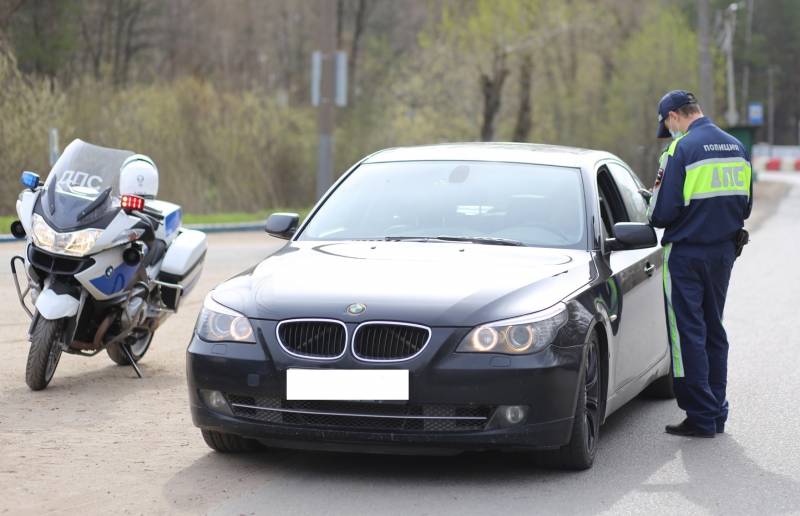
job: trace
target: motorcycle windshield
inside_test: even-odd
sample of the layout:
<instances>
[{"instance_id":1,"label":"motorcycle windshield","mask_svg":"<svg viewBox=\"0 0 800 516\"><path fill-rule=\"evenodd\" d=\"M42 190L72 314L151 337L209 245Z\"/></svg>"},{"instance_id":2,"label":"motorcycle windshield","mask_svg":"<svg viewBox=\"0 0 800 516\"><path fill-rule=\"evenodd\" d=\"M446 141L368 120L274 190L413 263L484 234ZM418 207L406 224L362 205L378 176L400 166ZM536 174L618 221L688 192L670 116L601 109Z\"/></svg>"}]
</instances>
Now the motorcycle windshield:
<instances>
[{"instance_id":1,"label":"motorcycle windshield","mask_svg":"<svg viewBox=\"0 0 800 516\"><path fill-rule=\"evenodd\" d=\"M74 140L66 148L53 167L44 184L44 191L40 197L41 214L54 229L65 230L86 227L98 227L98 222L111 212L116 212L119 207L119 181L120 169L124 161L134 153L130 151L101 147L78 140Z\"/></svg>"}]
</instances>

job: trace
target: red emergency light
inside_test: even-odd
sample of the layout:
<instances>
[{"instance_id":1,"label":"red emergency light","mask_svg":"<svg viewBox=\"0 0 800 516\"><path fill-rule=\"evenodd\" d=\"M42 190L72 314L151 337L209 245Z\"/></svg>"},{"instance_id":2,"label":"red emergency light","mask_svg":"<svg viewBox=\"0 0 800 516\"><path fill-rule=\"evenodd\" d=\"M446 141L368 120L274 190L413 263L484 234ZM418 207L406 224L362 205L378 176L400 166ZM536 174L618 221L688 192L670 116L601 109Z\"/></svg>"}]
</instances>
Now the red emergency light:
<instances>
[{"instance_id":1,"label":"red emergency light","mask_svg":"<svg viewBox=\"0 0 800 516\"><path fill-rule=\"evenodd\" d=\"M121 195L121 207L125 212L138 211L142 211L144 207L145 201L142 197L131 195Z\"/></svg>"}]
</instances>

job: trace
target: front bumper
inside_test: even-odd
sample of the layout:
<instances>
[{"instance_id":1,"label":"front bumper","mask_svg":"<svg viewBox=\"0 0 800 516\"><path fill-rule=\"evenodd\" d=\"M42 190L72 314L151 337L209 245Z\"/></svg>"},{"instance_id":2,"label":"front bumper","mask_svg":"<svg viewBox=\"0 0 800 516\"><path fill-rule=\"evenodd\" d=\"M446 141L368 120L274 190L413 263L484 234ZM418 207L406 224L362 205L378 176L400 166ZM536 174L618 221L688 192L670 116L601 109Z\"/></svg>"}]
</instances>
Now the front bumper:
<instances>
[{"instance_id":1,"label":"front bumper","mask_svg":"<svg viewBox=\"0 0 800 516\"><path fill-rule=\"evenodd\" d=\"M187 351L187 372L193 422L198 427L260 440L274 446L371 452L444 451L495 449L551 449L567 444L572 429L583 346L551 347L537 354L513 357L489 354L455 353L454 349L468 330L460 328L434 328L430 344L420 355L408 361L396 363L363 363L348 353L337 361L324 362L289 356L275 341L274 322L254 321L259 344L210 343L194 336ZM348 369L409 369L410 397L405 409L395 404L363 404L362 413L378 408L392 409L390 413L422 414L452 406L453 413L482 411L487 417L485 423L461 428L417 423L356 426L347 418L298 418L291 414L273 412L266 418L247 411L227 415L207 408L199 393L201 389L221 391L230 400L274 400L278 407L297 407L286 401L285 379L287 368L324 368ZM494 413L496 408L504 405L524 405L530 407L526 420L516 425L498 424Z\"/></svg>"}]
</instances>

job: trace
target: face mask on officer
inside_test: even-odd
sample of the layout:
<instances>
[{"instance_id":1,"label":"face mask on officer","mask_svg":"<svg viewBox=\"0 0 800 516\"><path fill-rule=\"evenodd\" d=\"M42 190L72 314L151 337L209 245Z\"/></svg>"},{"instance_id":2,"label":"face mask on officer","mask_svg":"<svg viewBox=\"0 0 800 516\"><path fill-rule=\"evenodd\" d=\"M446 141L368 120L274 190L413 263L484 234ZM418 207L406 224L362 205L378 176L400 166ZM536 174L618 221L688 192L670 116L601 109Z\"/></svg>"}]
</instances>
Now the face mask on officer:
<instances>
[{"instance_id":1,"label":"face mask on officer","mask_svg":"<svg viewBox=\"0 0 800 516\"><path fill-rule=\"evenodd\" d=\"M678 119L678 115L674 112L670 112L666 121L665 120L665 125L669 131L673 139L681 137L684 133L679 128Z\"/></svg>"}]
</instances>

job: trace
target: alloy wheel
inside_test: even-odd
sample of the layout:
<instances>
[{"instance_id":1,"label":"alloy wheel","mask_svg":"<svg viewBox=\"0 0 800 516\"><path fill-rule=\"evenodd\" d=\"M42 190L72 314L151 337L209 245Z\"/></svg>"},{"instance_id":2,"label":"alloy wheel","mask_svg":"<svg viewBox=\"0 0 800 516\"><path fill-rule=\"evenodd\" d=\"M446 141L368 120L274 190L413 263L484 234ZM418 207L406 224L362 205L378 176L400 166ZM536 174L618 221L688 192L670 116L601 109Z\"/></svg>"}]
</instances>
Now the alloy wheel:
<instances>
[{"instance_id":1,"label":"alloy wheel","mask_svg":"<svg viewBox=\"0 0 800 516\"><path fill-rule=\"evenodd\" d=\"M597 438L599 430L600 416L600 381L599 358L597 342L593 338L588 345L586 363L584 389L585 387L585 409L584 411L587 430L586 435L587 442L586 443L588 452L593 452L597 442Z\"/></svg>"}]
</instances>

